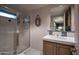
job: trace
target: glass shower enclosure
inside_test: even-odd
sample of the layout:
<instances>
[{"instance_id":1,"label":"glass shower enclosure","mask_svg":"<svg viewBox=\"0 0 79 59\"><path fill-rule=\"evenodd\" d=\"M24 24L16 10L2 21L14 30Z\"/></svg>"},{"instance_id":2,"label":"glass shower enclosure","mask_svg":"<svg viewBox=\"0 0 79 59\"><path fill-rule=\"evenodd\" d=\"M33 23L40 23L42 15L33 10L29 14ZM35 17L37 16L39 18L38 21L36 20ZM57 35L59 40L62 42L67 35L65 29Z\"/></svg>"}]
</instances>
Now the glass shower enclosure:
<instances>
[{"instance_id":1,"label":"glass shower enclosure","mask_svg":"<svg viewBox=\"0 0 79 59\"><path fill-rule=\"evenodd\" d=\"M30 24L29 26L30 22L29 16L26 17L19 13L15 12L14 12L11 10L7 9L4 7L0 6L0 54L3 55L5 54L6 55L10 54L8 55L13 54L18 54L24 50L28 48L29 48L30 44Z\"/></svg>"}]
</instances>

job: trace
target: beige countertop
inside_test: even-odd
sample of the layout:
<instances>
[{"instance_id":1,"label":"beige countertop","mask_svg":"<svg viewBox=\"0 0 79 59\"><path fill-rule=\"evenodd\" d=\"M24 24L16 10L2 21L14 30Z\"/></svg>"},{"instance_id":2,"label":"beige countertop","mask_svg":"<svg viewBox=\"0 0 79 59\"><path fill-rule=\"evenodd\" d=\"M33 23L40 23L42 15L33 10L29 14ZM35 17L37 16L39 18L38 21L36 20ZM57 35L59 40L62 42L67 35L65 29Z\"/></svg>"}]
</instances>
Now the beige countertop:
<instances>
[{"instance_id":1,"label":"beige countertop","mask_svg":"<svg viewBox=\"0 0 79 59\"><path fill-rule=\"evenodd\" d=\"M54 42L59 43L70 45L75 45L76 42L74 37L69 37L57 36L51 35L47 35L43 37L43 40Z\"/></svg>"}]
</instances>

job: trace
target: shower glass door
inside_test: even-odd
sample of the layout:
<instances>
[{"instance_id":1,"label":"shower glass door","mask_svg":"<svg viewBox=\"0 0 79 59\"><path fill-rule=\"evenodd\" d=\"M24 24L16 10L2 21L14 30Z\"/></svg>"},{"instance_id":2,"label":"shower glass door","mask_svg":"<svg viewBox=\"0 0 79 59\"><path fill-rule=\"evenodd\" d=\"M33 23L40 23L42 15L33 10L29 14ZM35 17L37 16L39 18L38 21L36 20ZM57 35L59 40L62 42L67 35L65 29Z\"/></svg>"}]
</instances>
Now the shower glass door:
<instances>
[{"instance_id":1,"label":"shower glass door","mask_svg":"<svg viewBox=\"0 0 79 59\"><path fill-rule=\"evenodd\" d=\"M21 16L20 22L21 21L19 25L19 38L18 36L19 41L18 39L19 43L18 41L17 53L20 53L26 49L30 47L30 21L29 16L23 17Z\"/></svg>"}]
</instances>

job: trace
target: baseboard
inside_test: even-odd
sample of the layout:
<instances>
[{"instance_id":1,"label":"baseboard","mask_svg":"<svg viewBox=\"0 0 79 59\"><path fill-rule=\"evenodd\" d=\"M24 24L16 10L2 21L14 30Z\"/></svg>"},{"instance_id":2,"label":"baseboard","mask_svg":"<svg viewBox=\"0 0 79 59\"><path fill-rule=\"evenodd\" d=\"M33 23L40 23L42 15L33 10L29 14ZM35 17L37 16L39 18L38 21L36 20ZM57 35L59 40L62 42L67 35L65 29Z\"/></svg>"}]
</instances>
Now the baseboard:
<instances>
[{"instance_id":1,"label":"baseboard","mask_svg":"<svg viewBox=\"0 0 79 59\"><path fill-rule=\"evenodd\" d=\"M0 55L14 55L14 51L15 53L14 49L13 51L1 52L0 51Z\"/></svg>"},{"instance_id":2,"label":"baseboard","mask_svg":"<svg viewBox=\"0 0 79 59\"><path fill-rule=\"evenodd\" d=\"M30 47L28 48L26 48L18 53L16 54L18 55L28 51L32 48Z\"/></svg>"}]
</instances>

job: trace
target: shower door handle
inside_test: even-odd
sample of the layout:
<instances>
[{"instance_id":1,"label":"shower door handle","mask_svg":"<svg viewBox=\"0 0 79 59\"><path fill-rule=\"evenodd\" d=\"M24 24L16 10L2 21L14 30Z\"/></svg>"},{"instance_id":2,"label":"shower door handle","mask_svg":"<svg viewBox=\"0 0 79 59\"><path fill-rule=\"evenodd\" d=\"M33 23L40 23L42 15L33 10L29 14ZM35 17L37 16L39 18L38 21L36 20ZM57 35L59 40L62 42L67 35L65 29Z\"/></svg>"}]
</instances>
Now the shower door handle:
<instances>
[{"instance_id":1,"label":"shower door handle","mask_svg":"<svg viewBox=\"0 0 79 59\"><path fill-rule=\"evenodd\" d=\"M18 47L19 45L19 34L17 34L16 46Z\"/></svg>"},{"instance_id":2,"label":"shower door handle","mask_svg":"<svg viewBox=\"0 0 79 59\"><path fill-rule=\"evenodd\" d=\"M14 36L14 54L17 54L17 49L19 45L19 36L17 32Z\"/></svg>"}]
</instances>

